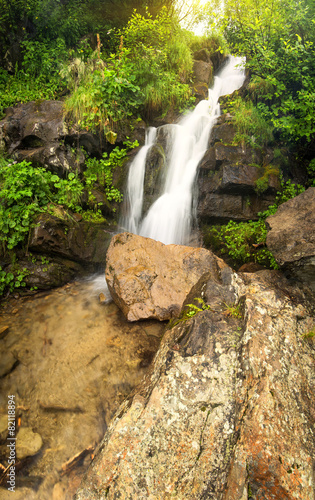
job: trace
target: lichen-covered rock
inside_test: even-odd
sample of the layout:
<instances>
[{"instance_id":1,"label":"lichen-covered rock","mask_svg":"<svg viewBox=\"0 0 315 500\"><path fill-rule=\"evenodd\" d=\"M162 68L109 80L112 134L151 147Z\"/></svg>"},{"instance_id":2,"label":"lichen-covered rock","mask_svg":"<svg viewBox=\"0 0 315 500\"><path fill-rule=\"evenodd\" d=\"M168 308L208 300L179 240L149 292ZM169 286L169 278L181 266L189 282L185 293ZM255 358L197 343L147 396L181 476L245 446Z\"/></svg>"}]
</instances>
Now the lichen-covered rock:
<instances>
[{"instance_id":1,"label":"lichen-covered rock","mask_svg":"<svg viewBox=\"0 0 315 500\"><path fill-rule=\"evenodd\" d=\"M313 469L315 452L314 434L315 410L314 349L301 335L314 326L314 321L298 302L299 298L279 272L264 271L254 274L234 275L228 267L222 270L220 279L215 280L203 277L193 291L196 296L202 296L210 308L182 321L165 333L149 374L137 391L125 401L113 419L77 494L76 500L126 499L229 500L260 499L273 500L313 500L315 489Z\"/></svg>"},{"instance_id":2,"label":"lichen-covered rock","mask_svg":"<svg viewBox=\"0 0 315 500\"><path fill-rule=\"evenodd\" d=\"M176 245L165 245L160 242L129 233L122 233L113 237L106 255L106 268L105 275L110 292L114 300L129 321L134 321L147 318L155 318L161 320L167 320L179 314L187 294L205 272L212 271L213 276L219 276L220 268L225 266L224 262L206 249L188 247Z\"/></svg>"},{"instance_id":3,"label":"lichen-covered rock","mask_svg":"<svg viewBox=\"0 0 315 500\"><path fill-rule=\"evenodd\" d=\"M268 230L266 243L279 265L290 274L304 282L315 292L315 188L311 187L298 196L282 204L278 209L276 213L266 219L266 223Z\"/></svg>"}]
</instances>

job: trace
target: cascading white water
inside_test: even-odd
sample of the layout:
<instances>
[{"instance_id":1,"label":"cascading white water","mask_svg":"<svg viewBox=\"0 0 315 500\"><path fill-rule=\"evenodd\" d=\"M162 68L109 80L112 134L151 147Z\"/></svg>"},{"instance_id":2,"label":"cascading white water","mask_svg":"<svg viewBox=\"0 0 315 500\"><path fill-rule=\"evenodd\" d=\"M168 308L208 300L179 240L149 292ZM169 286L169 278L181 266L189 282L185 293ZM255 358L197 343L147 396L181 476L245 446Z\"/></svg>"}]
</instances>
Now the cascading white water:
<instances>
[{"instance_id":1,"label":"cascading white water","mask_svg":"<svg viewBox=\"0 0 315 500\"><path fill-rule=\"evenodd\" d=\"M129 170L127 185L127 196L129 211L128 218L126 222L127 228L129 232L136 233L138 232L138 225L142 214L143 194L143 186L145 171L146 160L148 152L155 140L156 134L156 130L153 126L146 130L145 142L145 146L142 147L132 163Z\"/></svg>"},{"instance_id":2,"label":"cascading white water","mask_svg":"<svg viewBox=\"0 0 315 500\"><path fill-rule=\"evenodd\" d=\"M167 145L167 172L161 196L153 203L146 215L142 219L143 191L146 158L149 150L154 143L156 136L156 129L149 129L145 145L139 152L130 166L127 189L127 194L129 205L129 213L125 226L128 231L160 241L166 244L184 244L188 242L191 230L192 216L192 193L198 165L206 152L211 130L220 112L219 97L228 94L241 87L245 78L243 69L238 66L242 64L242 58L231 57L229 61L215 79L213 87L209 91L208 100L201 101L196 107L193 112L186 116L177 125L169 125L174 132L170 135L173 143Z\"/></svg>"}]
</instances>

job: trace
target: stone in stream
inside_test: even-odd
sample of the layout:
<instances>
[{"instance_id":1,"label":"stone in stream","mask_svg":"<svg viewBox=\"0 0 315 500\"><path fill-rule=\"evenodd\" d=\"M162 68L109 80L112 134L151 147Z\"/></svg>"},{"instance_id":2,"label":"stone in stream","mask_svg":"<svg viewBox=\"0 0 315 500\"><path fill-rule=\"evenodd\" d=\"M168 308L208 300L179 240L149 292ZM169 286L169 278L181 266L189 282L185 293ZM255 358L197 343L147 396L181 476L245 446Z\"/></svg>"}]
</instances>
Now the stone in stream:
<instances>
[{"instance_id":1,"label":"stone in stream","mask_svg":"<svg viewBox=\"0 0 315 500\"><path fill-rule=\"evenodd\" d=\"M21 427L17 435L16 446L16 454L18 459L21 460L27 457L32 456L39 452L43 445L42 437L37 433L33 432L32 428L26 427Z\"/></svg>"},{"instance_id":2,"label":"stone in stream","mask_svg":"<svg viewBox=\"0 0 315 500\"><path fill-rule=\"evenodd\" d=\"M9 351L7 353L4 347L3 341L1 339L0 344L0 348L3 353L6 352L5 356L1 356L0 365L0 378L4 377L13 371L19 363L18 359Z\"/></svg>"},{"instance_id":3,"label":"stone in stream","mask_svg":"<svg viewBox=\"0 0 315 500\"><path fill-rule=\"evenodd\" d=\"M160 242L129 233L122 233L114 236L107 251L105 275L109 290L113 299L129 321L136 321L140 319L149 319L168 320L179 315L185 299L190 290L198 281L204 273L211 271L214 280L219 282L220 272L227 265L210 251L202 248L195 248L177 245L165 245Z\"/></svg>"},{"instance_id":4,"label":"stone in stream","mask_svg":"<svg viewBox=\"0 0 315 500\"><path fill-rule=\"evenodd\" d=\"M202 277L187 299L188 304L196 297L202 297L209 308L179 322L173 328L166 331L149 373L138 388L121 406L114 417L75 498L79 500L120 499L232 500L257 499L314 500L314 472L315 443L313 432L315 417L314 347L302 336L314 326L314 320L299 302L304 294L291 286L279 271L260 271L254 274L236 274L226 267L221 271L221 279L215 280L208 273Z\"/></svg>"}]
</instances>

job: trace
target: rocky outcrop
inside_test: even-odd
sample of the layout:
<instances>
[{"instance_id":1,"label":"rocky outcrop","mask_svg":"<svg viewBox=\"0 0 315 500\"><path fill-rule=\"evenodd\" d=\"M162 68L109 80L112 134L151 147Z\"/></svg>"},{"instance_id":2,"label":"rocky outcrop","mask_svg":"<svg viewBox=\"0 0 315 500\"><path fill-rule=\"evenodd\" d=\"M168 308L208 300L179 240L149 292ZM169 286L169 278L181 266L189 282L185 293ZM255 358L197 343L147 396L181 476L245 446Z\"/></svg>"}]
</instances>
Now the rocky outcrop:
<instances>
[{"instance_id":1,"label":"rocky outcrop","mask_svg":"<svg viewBox=\"0 0 315 500\"><path fill-rule=\"evenodd\" d=\"M236 275L228 267L224 267L215 281L205 274L186 300L190 302L200 296L209 307L191 317L187 314L171 329L166 331L151 369L140 387L121 406L111 423L81 486L76 495L76 500L123 499L202 499L225 500L266 499L307 500L314 499L315 484L313 470L315 451L313 428L315 420L314 346L302 336L314 327L314 321L299 302L302 293L290 287L279 271L261 271L255 274Z\"/></svg>"},{"instance_id":2,"label":"rocky outcrop","mask_svg":"<svg viewBox=\"0 0 315 500\"><path fill-rule=\"evenodd\" d=\"M193 81L194 79L193 88L194 94L199 100L207 98L209 86L212 82L213 78L213 67L211 62L205 62L201 60L195 60L193 66Z\"/></svg>"},{"instance_id":3,"label":"rocky outcrop","mask_svg":"<svg viewBox=\"0 0 315 500\"><path fill-rule=\"evenodd\" d=\"M0 121L0 148L8 153L11 158L18 161L26 160L35 165L44 166L64 178L71 171L82 172L84 168L85 158L82 148L92 157L101 157L104 150L110 151L112 148L101 134L94 134L81 129L74 124L69 124L65 117L63 101L33 101L24 104L20 104L12 108L7 108L5 119ZM137 139L143 144L144 138L145 124L136 122L132 132L127 124L123 124L116 140L121 143L129 136L131 140Z\"/></svg>"},{"instance_id":4,"label":"rocky outcrop","mask_svg":"<svg viewBox=\"0 0 315 500\"><path fill-rule=\"evenodd\" d=\"M266 219L267 228L269 229L266 242L269 250L272 252L277 262L287 274L300 280L305 283L315 292L315 187L311 187L297 197L293 198L280 206L275 214Z\"/></svg>"},{"instance_id":5,"label":"rocky outcrop","mask_svg":"<svg viewBox=\"0 0 315 500\"><path fill-rule=\"evenodd\" d=\"M11 272L16 275L17 270L23 277L23 282L28 289L46 290L63 285L72 280L87 273L92 273L99 270L104 265L106 252L113 234L113 228L107 224L86 222L77 214L70 215L59 207L59 216L48 213L40 214L36 219L33 227L30 232L26 254L20 251L18 264L2 263L2 267L7 273ZM54 207L54 213L58 213L57 207Z\"/></svg>"},{"instance_id":6,"label":"rocky outcrop","mask_svg":"<svg viewBox=\"0 0 315 500\"><path fill-rule=\"evenodd\" d=\"M235 133L232 121L229 116L222 115L218 120L217 124L212 131L209 143L209 148L199 166L198 178L197 182L199 192L197 212L199 220L203 223L210 223L227 222L232 219L236 221L246 221L252 219L257 219L258 212L264 211L273 203L276 192L280 189L279 172L277 166L272 163L272 157L267 149L263 154L259 149L233 144Z\"/></svg>"},{"instance_id":7,"label":"rocky outcrop","mask_svg":"<svg viewBox=\"0 0 315 500\"><path fill-rule=\"evenodd\" d=\"M57 217L47 213L40 215L37 219L31 233L29 243L29 248L31 251L43 254L58 256L79 262L99 264L104 262L104 257L113 233L109 230L108 225L91 223L83 221L77 221L64 217Z\"/></svg>"},{"instance_id":8,"label":"rocky outcrop","mask_svg":"<svg viewBox=\"0 0 315 500\"><path fill-rule=\"evenodd\" d=\"M18 161L26 160L31 162L36 165L46 166L58 175L65 176L67 172L78 170L80 171L84 162L84 156L78 147L78 151L72 151L70 145L65 143L65 138L69 132L68 128L64 119L63 104L61 101L32 101L6 110L6 118L0 122L0 133L2 145L9 155Z\"/></svg>"},{"instance_id":9,"label":"rocky outcrop","mask_svg":"<svg viewBox=\"0 0 315 500\"><path fill-rule=\"evenodd\" d=\"M53 256L46 254L39 254L33 253L28 257L20 258L18 265L24 276L23 281L27 289L42 290L49 290L53 288L61 286L80 276L84 275L89 268L92 273L95 269L87 263L84 266L72 260ZM8 265L5 269L6 272L15 272L15 265ZM20 287L18 291L23 291Z\"/></svg>"},{"instance_id":10,"label":"rocky outcrop","mask_svg":"<svg viewBox=\"0 0 315 500\"><path fill-rule=\"evenodd\" d=\"M198 100L206 98L208 94L208 90L213 81L214 74L220 67L223 63L226 58L220 51L215 52L211 52L206 48L204 47L200 49L195 51L193 55L194 62L193 65L193 90L195 95Z\"/></svg>"},{"instance_id":11,"label":"rocky outcrop","mask_svg":"<svg viewBox=\"0 0 315 500\"><path fill-rule=\"evenodd\" d=\"M123 233L114 236L107 251L105 275L109 290L114 300L129 321L134 321L147 318L154 318L162 321L178 316L188 293L204 273L211 270L214 280L218 277L221 269L225 266L224 262L206 249L188 247L176 245L165 245L160 242L128 233Z\"/></svg>"}]
</instances>

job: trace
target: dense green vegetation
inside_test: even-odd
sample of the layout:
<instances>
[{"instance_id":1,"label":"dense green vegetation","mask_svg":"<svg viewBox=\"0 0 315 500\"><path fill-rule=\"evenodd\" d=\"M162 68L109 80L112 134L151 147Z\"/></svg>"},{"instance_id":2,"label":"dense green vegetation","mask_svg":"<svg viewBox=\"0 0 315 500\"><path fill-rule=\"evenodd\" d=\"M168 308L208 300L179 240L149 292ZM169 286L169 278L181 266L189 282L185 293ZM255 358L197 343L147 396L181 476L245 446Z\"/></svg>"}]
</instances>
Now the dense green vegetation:
<instances>
[{"instance_id":1,"label":"dense green vegetation","mask_svg":"<svg viewBox=\"0 0 315 500\"><path fill-rule=\"evenodd\" d=\"M311 0L241 0L226 0L224 9L218 8L218 2L212 2L209 11L213 29L223 34L232 54L245 57L249 79L246 92L225 99L225 111L233 114L236 131L235 142L258 148L270 145L274 148L285 146L299 169L299 178L303 179L306 187L315 185L315 58L314 46L315 34L314 13L315 3ZM265 225L265 218L276 211L279 204L300 193L303 187L288 180L282 187L274 205L259 216L259 220L239 223L231 221L228 225L209 229L205 238L208 245L229 259L231 264L236 267L251 261L270 267L277 267L274 259L265 245L267 231ZM284 163L287 180L290 172L285 161Z\"/></svg>"},{"instance_id":2,"label":"dense green vegetation","mask_svg":"<svg viewBox=\"0 0 315 500\"><path fill-rule=\"evenodd\" d=\"M246 57L246 66L251 76L247 98L251 100L262 117L268 121L273 127L275 136L295 146L305 146L309 153L307 158L314 154L315 115L314 111L315 101L315 67L314 44L315 35L314 14L314 2L309 0L244 0L240 2L233 0L226 0L225 5L225 10L218 18L216 28L223 32L232 53Z\"/></svg>"},{"instance_id":3,"label":"dense green vegetation","mask_svg":"<svg viewBox=\"0 0 315 500\"><path fill-rule=\"evenodd\" d=\"M233 114L236 131L235 142L257 148L269 147L288 148L299 167L305 186L315 185L315 57L314 52L315 30L314 18L315 0L226 0L224 10L214 6L220 2L214 0L203 10L198 1L152 0L9 0L0 0L0 116L6 107L31 100L63 99L68 120L89 131L102 135L110 146L101 158L87 158L83 174L70 173L64 180L44 168L35 167L28 162L16 163L1 157L0 168L0 256L11 259L27 245L28 234L38 213L51 210L54 205L61 205L70 212L80 212L83 217L100 220L103 216L93 194L95 187L102 190L109 205L121 201L122 195L113 184L113 170L124 162L128 150L135 145L128 143L116 145L117 137L125 123L143 119L148 121L171 110L182 110L191 106L194 100L190 85L194 51L205 48L211 53L220 51L245 56L249 80L247 91L226 100L224 110ZM266 232L264 220L282 202L299 192L300 187L285 183L274 205L256 221L239 224L232 222L225 226L211 230L208 236L209 241L238 265L251 260L274 267L273 259L264 246ZM20 287L23 282L24 271L20 270L14 275L0 268L0 293L9 288ZM202 18L209 22L208 36L198 37L186 28ZM263 179L256 192L264 192Z\"/></svg>"}]
</instances>

